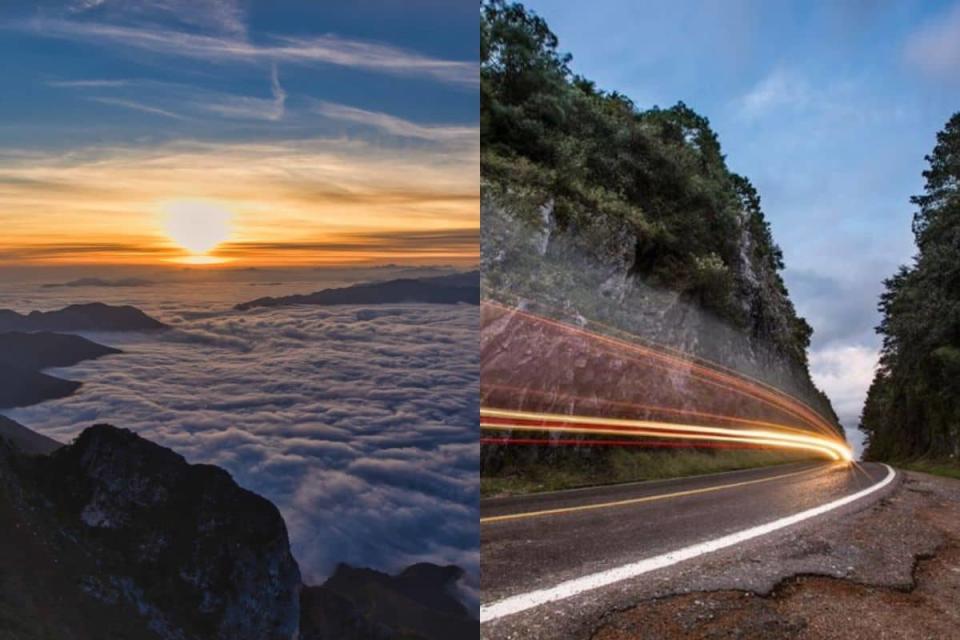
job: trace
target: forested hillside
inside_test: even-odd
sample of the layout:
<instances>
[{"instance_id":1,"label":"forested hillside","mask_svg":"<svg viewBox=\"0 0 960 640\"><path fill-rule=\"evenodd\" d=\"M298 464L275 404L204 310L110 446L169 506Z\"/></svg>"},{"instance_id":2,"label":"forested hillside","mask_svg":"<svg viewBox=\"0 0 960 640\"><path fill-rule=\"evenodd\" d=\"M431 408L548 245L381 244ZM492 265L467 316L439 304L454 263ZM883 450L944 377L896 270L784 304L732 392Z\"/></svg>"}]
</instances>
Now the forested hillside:
<instances>
[{"instance_id":1,"label":"forested hillside","mask_svg":"<svg viewBox=\"0 0 960 640\"><path fill-rule=\"evenodd\" d=\"M926 157L930 167L922 174L926 180L924 193L910 199L917 208L913 221L913 230L918 251L912 265L903 267L888 281L879 306L884 318L877 330L883 337L880 365L869 391L859 427L867 436L866 456L871 459L898 460L920 457L937 459L956 458L960 453L960 113L955 113L938 136L932 153Z\"/></svg>"},{"instance_id":2,"label":"forested hillside","mask_svg":"<svg viewBox=\"0 0 960 640\"><path fill-rule=\"evenodd\" d=\"M481 323L481 405L497 408L520 408L566 415L579 409L613 415L629 404L632 417L652 416L650 407L667 406L677 415L706 415L717 400L730 417L752 412L748 397L711 388L697 393L686 365L651 376L630 369L630 358L590 349L588 341L550 340L543 326L503 320L496 309L517 308L570 325L670 351L759 381L802 401L822 418L818 427L842 432L828 398L811 381L806 354L813 329L796 313L780 274L784 264L754 186L728 168L719 141L707 119L681 102L670 108L641 108L621 93L605 90L571 71L570 61L544 20L519 4L489 0L481 8L481 260L484 298L489 302ZM575 434L556 447L546 441L509 444L514 432L488 428L480 459L485 494L643 479L783 462L781 453L706 449L687 444L679 448L655 450L608 446ZM778 420L766 413L758 419Z\"/></svg>"},{"instance_id":3,"label":"forested hillside","mask_svg":"<svg viewBox=\"0 0 960 640\"><path fill-rule=\"evenodd\" d=\"M594 318L614 307L632 309L623 322L605 316L604 321L640 334L653 322L635 322L643 314L659 313L669 303L656 301L656 291L669 290L688 308L703 311L749 341L746 345L727 337L687 336L669 342L759 376L778 376L769 369L790 370L779 377L783 387L805 398L832 420L830 404L809 382L806 351L813 331L795 312L780 274L784 264L760 205L760 196L747 178L729 171L717 137L707 119L681 102L670 108L641 109L622 93L604 90L570 70L571 57L558 51L558 41L545 21L519 4L490 0L483 3L481 24L481 111L484 285L489 289L533 296ZM590 282L571 282L595 267L601 271L602 289L611 304L584 301L599 289ZM584 268L570 266L575 255L584 259ZM577 288L584 290L583 299L575 300ZM522 226L531 232L527 238L517 229Z\"/></svg>"}]
</instances>

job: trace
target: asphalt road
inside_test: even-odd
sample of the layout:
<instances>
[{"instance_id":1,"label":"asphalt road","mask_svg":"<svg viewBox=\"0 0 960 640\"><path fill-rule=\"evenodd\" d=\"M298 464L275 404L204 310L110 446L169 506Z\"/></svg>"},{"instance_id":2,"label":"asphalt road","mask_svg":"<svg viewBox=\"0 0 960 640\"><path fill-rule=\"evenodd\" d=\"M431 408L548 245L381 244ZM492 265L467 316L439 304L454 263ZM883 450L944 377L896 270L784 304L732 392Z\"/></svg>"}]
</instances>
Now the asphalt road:
<instances>
[{"instance_id":1,"label":"asphalt road","mask_svg":"<svg viewBox=\"0 0 960 640\"><path fill-rule=\"evenodd\" d=\"M802 512L859 492L885 479L887 468L876 464L853 466L837 463L805 463L687 478L486 500L481 502L482 573L483 606L527 593L704 542ZM545 603L525 615L549 615L549 610L561 608L559 603ZM510 620L496 620L497 637L504 636Z\"/></svg>"}]
</instances>

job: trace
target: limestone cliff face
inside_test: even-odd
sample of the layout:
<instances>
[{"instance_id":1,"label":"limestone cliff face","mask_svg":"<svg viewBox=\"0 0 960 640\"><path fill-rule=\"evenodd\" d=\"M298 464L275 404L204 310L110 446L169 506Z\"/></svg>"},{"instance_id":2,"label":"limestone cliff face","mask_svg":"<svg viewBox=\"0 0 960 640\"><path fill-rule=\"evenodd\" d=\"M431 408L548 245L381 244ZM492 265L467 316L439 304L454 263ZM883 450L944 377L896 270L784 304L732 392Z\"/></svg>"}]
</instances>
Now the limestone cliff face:
<instances>
[{"instance_id":1,"label":"limestone cliff face","mask_svg":"<svg viewBox=\"0 0 960 640\"><path fill-rule=\"evenodd\" d=\"M735 287L726 293L731 311L722 319L698 300L661 284L653 287L644 276L643 257L638 250L644 242L632 225L616 216L582 213L575 218L588 223L560 225L548 195L510 194L499 188L484 188L482 202L482 263L486 298L583 326L596 323L639 341L678 350L762 380L799 398L835 424L835 416L827 398L813 385L807 369L805 350L801 347L809 328L798 318L776 271L767 262L756 259L749 211L743 211L735 238L737 261L718 267L731 270ZM509 379L524 368L523 353L535 344L526 359L560 363L564 355L543 352L561 347L531 335L506 335L517 329L508 319L486 315L482 340L484 380L493 379L513 388L523 387L523 381ZM562 402L562 389L571 385L577 372L600 369L571 362L569 368L557 366L541 374L556 378L546 386L557 389L557 402ZM640 383L641 378L616 375L617 364L611 361L608 379L603 381L603 393L613 399ZM669 389L663 393L681 394L689 383L681 368L650 383ZM566 412L557 405L540 405L541 410ZM593 383L580 380L576 385L582 390Z\"/></svg>"},{"instance_id":2,"label":"limestone cliff face","mask_svg":"<svg viewBox=\"0 0 960 640\"><path fill-rule=\"evenodd\" d=\"M298 567L290 552L286 527L277 508L268 501L239 487L225 471L216 467L188 464L183 458L128 431L100 424L85 431L75 443L24 464L23 473L39 490L40 499L52 505L66 537L79 541L85 553L94 558L97 570L81 577L82 589L96 601L125 604L139 613L158 637L173 640L204 638L223 640L292 640L298 632L301 581Z\"/></svg>"}]
</instances>

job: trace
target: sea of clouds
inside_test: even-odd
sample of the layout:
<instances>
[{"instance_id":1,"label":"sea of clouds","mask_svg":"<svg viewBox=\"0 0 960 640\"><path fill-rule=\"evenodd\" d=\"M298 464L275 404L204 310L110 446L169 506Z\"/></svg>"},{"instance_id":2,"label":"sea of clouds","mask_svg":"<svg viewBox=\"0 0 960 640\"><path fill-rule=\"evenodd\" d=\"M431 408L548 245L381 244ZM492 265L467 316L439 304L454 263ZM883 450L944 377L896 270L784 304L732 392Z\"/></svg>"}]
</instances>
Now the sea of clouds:
<instances>
[{"instance_id":1,"label":"sea of clouds","mask_svg":"<svg viewBox=\"0 0 960 640\"><path fill-rule=\"evenodd\" d=\"M322 582L340 562L394 572L418 561L457 564L469 572L463 586L466 599L475 604L479 585L478 307L442 305L292 307L236 312L225 303L264 295L263 287L250 288L250 283L219 284L220 306L200 305L197 284L160 285L135 295L152 314L175 327L161 334L85 334L93 340L123 349L124 353L51 373L85 383L76 396L6 413L23 424L65 443L91 424L105 422L132 430L185 456L189 461L217 464L230 471L239 484L268 498L280 508L289 527L293 549L308 584ZM76 292L33 289L45 309L75 301ZM117 303L124 293L91 292Z\"/></svg>"}]
</instances>

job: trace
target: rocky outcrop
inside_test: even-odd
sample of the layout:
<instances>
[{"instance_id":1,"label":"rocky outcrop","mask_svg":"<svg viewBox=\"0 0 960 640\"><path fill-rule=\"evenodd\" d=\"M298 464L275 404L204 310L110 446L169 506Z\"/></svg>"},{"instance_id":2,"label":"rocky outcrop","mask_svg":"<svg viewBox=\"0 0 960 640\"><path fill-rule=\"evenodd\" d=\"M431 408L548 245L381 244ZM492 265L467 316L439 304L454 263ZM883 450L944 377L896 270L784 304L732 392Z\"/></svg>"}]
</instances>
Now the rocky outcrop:
<instances>
[{"instance_id":1,"label":"rocky outcrop","mask_svg":"<svg viewBox=\"0 0 960 640\"><path fill-rule=\"evenodd\" d=\"M291 305L341 305L364 304L420 303L433 304L480 304L480 273L476 271L435 277L414 279L409 278L378 282L365 283L342 288L328 289L305 295L297 295L278 298L267 297L236 305L236 310L247 310L258 307L267 307Z\"/></svg>"},{"instance_id":2,"label":"rocky outcrop","mask_svg":"<svg viewBox=\"0 0 960 640\"><path fill-rule=\"evenodd\" d=\"M66 332L87 331L146 331L163 329L167 326L132 306L113 306L100 303L71 305L59 310L46 312L34 311L24 315L8 309L0 309L0 332L19 331L31 332L44 331L62 331Z\"/></svg>"},{"instance_id":3,"label":"rocky outcrop","mask_svg":"<svg viewBox=\"0 0 960 640\"><path fill-rule=\"evenodd\" d=\"M85 431L73 444L21 465L23 479L51 506L67 537L81 541L86 553L96 558L97 572L82 576L82 588L92 599L105 603L122 603L139 614L160 638L172 640L212 639L223 640L290 640L296 637L299 623L300 573L290 552L285 524L274 504L238 486L224 470L208 465L190 465L176 453L145 440L128 431L100 424Z\"/></svg>"}]
</instances>

